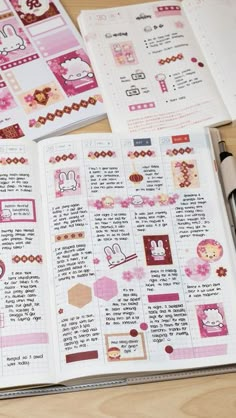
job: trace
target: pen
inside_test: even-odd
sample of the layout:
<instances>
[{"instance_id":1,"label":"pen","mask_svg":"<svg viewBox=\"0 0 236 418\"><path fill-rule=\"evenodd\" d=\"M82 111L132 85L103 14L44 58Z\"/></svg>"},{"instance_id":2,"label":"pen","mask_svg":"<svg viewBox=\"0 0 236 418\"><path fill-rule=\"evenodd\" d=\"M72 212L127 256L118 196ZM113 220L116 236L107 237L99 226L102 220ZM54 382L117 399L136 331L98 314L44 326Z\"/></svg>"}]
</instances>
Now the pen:
<instances>
[{"instance_id":1,"label":"pen","mask_svg":"<svg viewBox=\"0 0 236 418\"><path fill-rule=\"evenodd\" d=\"M233 224L236 231L236 160L232 153L227 151L225 141L221 140L218 142L219 150L219 154L221 165L221 169L223 184L225 191L229 204L232 217Z\"/></svg>"}]
</instances>

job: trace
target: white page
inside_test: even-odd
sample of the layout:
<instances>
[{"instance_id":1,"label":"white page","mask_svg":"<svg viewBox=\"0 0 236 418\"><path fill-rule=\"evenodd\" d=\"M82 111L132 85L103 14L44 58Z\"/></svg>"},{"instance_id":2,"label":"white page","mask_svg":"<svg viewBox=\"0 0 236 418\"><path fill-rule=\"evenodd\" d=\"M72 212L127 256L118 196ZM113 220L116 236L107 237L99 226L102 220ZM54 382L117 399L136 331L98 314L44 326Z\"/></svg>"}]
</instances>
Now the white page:
<instances>
[{"instance_id":1,"label":"white page","mask_svg":"<svg viewBox=\"0 0 236 418\"><path fill-rule=\"evenodd\" d=\"M163 133L160 137L149 135L134 137L106 134L76 135L42 141L39 145L46 237L47 253L51 261L48 274L54 284L55 294L55 305L52 313L55 317L54 344L58 351L57 362L57 380L63 380L87 376L140 371L158 371L199 367L232 363L236 361L235 348L236 339L235 320L236 314L235 251L213 161L210 142L205 131L201 130L192 133L182 132Z\"/></svg>"},{"instance_id":2,"label":"white page","mask_svg":"<svg viewBox=\"0 0 236 418\"><path fill-rule=\"evenodd\" d=\"M236 27L236 4L235 0L183 0L183 7L201 47L206 60L210 68L212 74L216 82L221 95L233 120L236 119L236 81L235 77L236 59L235 39Z\"/></svg>"},{"instance_id":3,"label":"white page","mask_svg":"<svg viewBox=\"0 0 236 418\"><path fill-rule=\"evenodd\" d=\"M179 128L192 125L211 125L224 122L230 119L212 78L205 60L179 2L173 0L170 7L166 2L147 3L117 8L82 11L78 18L79 25L86 43L87 47L103 96L112 130L116 132L125 131L133 132L142 131L157 131L162 129Z\"/></svg>"},{"instance_id":4,"label":"white page","mask_svg":"<svg viewBox=\"0 0 236 418\"><path fill-rule=\"evenodd\" d=\"M49 288L47 277L46 258L44 247L44 236L43 229L41 199L39 183L39 169L37 159L37 145L24 140L13 141L9 140L1 140L0 149L0 289L0 388L43 383L52 383L54 379L51 332L51 322Z\"/></svg>"}]
</instances>

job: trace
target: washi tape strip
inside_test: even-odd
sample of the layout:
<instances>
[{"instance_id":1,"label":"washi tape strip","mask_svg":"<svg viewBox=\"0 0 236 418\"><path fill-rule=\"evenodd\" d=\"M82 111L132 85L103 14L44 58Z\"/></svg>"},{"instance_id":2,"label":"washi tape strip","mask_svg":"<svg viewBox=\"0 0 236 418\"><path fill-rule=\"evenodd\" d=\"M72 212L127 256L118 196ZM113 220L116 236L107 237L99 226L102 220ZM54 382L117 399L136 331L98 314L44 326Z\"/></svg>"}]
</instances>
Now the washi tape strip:
<instances>
[{"instance_id":1,"label":"washi tape strip","mask_svg":"<svg viewBox=\"0 0 236 418\"><path fill-rule=\"evenodd\" d=\"M62 115L69 114L73 111L77 111L77 112L82 108L86 108L90 105L96 105L96 104L98 100L94 97L89 97L89 99L87 100L81 100L80 103L74 103L70 106L66 106L65 105L63 109L58 109L53 113L49 113L45 116L40 116L37 120L33 125L30 125L30 127L40 127L40 125L44 125L49 121L53 122L55 118L60 118L64 116Z\"/></svg>"},{"instance_id":2,"label":"washi tape strip","mask_svg":"<svg viewBox=\"0 0 236 418\"><path fill-rule=\"evenodd\" d=\"M99 152L97 151L93 152L89 152L88 154L88 158L89 158L93 159L103 157L101 158L110 157L115 157L116 155L116 153L110 150L108 151L103 151Z\"/></svg>"},{"instance_id":3,"label":"washi tape strip","mask_svg":"<svg viewBox=\"0 0 236 418\"><path fill-rule=\"evenodd\" d=\"M155 107L155 102L148 102L144 103L134 104L129 106L129 110L132 111L145 110L151 108L155 108L156 106Z\"/></svg>"},{"instance_id":4,"label":"washi tape strip","mask_svg":"<svg viewBox=\"0 0 236 418\"><path fill-rule=\"evenodd\" d=\"M23 157L17 158L18 157L11 158L9 157L5 159L0 157L0 164L5 165L16 164L14 165L21 164L28 164L28 160L27 159Z\"/></svg>"},{"instance_id":5,"label":"washi tape strip","mask_svg":"<svg viewBox=\"0 0 236 418\"><path fill-rule=\"evenodd\" d=\"M20 256L16 255L12 257L12 262L15 263L23 262L24 263L29 262L34 263L32 262L36 262L40 264L41 264L43 260L42 259L42 255L38 255L34 256L33 255L27 256L26 255Z\"/></svg>"},{"instance_id":6,"label":"washi tape strip","mask_svg":"<svg viewBox=\"0 0 236 418\"><path fill-rule=\"evenodd\" d=\"M184 57L182 53L177 54L175 57L174 55L170 57L168 57L164 59L161 59L157 62L161 65L163 65L167 63L170 64L168 63L174 62L178 60L182 60Z\"/></svg>"},{"instance_id":7,"label":"washi tape strip","mask_svg":"<svg viewBox=\"0 0 236 418\"><path fill-rule=\"evenodd\" d=\"M63 234L59 234L55 236L55 241L58 242L64 241L67 240L77 239L81 239L85 237L85 235L83 231L78 231L80 232L67 233Z\"/></svg>"},{"instance_id":8,"label":"washi tape strip","mask_svg":"<svg viewBox=\"0 0 236 418\"><path fill-rule=\"evenodd\" d=\"M64 161L71 160L75 160L77 159L77 155L72 153L68 154L58 155L55 157L50 157L49 162L50 163L54 164L57 163Z\"/></svg>"}]
</instances>

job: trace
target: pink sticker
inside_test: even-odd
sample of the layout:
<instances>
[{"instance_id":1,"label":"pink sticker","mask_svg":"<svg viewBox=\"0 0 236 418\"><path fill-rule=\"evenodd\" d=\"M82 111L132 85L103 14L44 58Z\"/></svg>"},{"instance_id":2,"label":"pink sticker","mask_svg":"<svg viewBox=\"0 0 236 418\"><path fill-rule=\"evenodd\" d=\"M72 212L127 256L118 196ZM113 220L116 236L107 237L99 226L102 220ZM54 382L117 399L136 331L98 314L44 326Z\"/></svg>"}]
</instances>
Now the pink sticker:
<instances>
[{"instance_id":1,"label":"pink sticker","mask_svg":"<svg viewBox=\"0 0 236 418\"><path fill-rule=\"evenodd\" d=\"M221 244L217 241L213 239L205 239L200 242L197 247L197 253L198 257L207 262L212 263L219 260L222 257L223 253L223 248Z\"/></svg>"},{"instance_id":2,"label":"pink sticker","mask_svg":"<svg viewBox=\"0 0 236 418\"><path fill-rule=\"evenodd\" d=\"M80 180L79 169L77 168L70 168L68 169L60 170L56 170L54 174L55 190L56 197L61 197L68 196L77 195L81 193L80 184Z\"/></svg>"},{"instance_id":3,"label":"pink sticker","mask_svg":"<svg viewBox=\"0 0 236 418\"><path fill-rule=\"evenodd\" d=\"M227 335L228 333L223 306L221 303L210 304L200 305L196 306L196 310L199 327L200 333L202 338L209 337L213 337L218 336Z\"/></svg>"},{"instance_id":4,"label":"pink sticker","mask_svg":"<svg viewBox=\"0 0 236 418\"><path fill-rule=\"evenodd\" d=\"M2 199L0 202L0 223L17 222L36 222L36 214L35 201L32 199Z\"/></svg>"},{"instance_id":5,"label":"pink sticker","mask_svg":"<svg viewBox=\"0 0 236 418\"><path fill-rule=\"evenodd\" d=\"M172 258L170 244L168 235L152 235L150 236L144 236L143 239L147 265L163 265L172 264Z\"/></svg>"},{"instance_id":6,"label":"pink sticker","mask_svg":"<svg viewBox=\"0 0 236 418\"><path fill-rule=\"evenodd\" d=\"M118 66L123 65L138 64L138 60L136 56L132 42L128 41L124 42L122 42L116 43L111 45L112 54L116 63Z\"/></svg>"},{"instance_id":7,"label":"pink sticker","mask_svg":"<svg viewBox=\"0 0 236 418\"><path fill-rule=\"evenodd\" d=\"M66 50L78 47L78 41L75 37L73 33L67 28L62 30L59 32L53 33L47 34L49 35L43 37L36 40L36 43L40 51L43 56L48 58L52 55L57 55L55 54L61 53L62 50L66 51ZM60 42L58 42L58 39L60 39Z\"/></svg>"},{"instance_id":8,"label":"pink sticker","mask_svg":"<svg viewBox=\"0 0 236 418\"><path fill-rule=\"evenodd\" d=\"M50 68L65 92L67 96L71 96L76 95L80 93L97 87L97 83L91 66L90 61L87 55L83 49L79 49L62 55L47 62Z\"/></svg>"},{"instance_id":9,"label":"pink sticker","mask_svg":"<svg viewBox=\"0 0 236 418\"><path fill-rule=\"evenodd\" d=\"M28 1L20 0L10 0L14 8L24 25L27 26L46 19L51 18L59 13L56 7L53 2L49 2L48 0L26 0Z\"/></svg>"},{"instance_id":10,"label":"pink sticker","mask_svg":"<svg viewBox=\"0 0 236 418\"><path fill-rule=\"evenodd\" d=\"M35 51L28 38L16 19L14 17L3 21L0 25L0 63L1 69L4 65L8 64L8 69L10 63L15 62L15 66L18 65L24 64L23 58L27 56L34 55Z\"/></svg>"},{"instance_id":11,"label":"pink sticker","mask_svg":"<svg viewBox=\"0 0 236 418\"><path fill-rule=\"evenodd\" d=\"M9 90L7 87L2 87L4 88L0 89L0 110L1 112L8 111L16 107L17 106L14 99Z\"/></svg>"},{"instance_id":12,"label":"pink sticker","mask_svg":"<svg viewBox=\"0 0 236 418\"><path fill-rule=\"evenodd\" d=\"M200 282L206 280L210 275L210 264L206 261L202 260L196 257L189 260L188 260L184 269L186 276L195 281Z\"/></svg>"}]
</instances>

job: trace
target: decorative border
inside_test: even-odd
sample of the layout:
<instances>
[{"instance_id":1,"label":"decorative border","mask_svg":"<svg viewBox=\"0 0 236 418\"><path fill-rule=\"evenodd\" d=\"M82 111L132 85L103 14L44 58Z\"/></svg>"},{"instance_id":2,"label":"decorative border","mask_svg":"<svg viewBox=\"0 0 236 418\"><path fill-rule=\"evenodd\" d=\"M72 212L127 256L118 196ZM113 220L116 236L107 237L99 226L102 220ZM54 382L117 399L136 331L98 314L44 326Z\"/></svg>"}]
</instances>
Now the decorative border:
<instances>
[{"instance_id":1,"label":"decorative border","mask_svg":"<svg viewBox=\"0 0 236 418\"><path fill-rule=\"evenodd\" d=\"M45 116L41 116L36 120L38 121L30 119L29 126L32 127L41 127L39 126L44 125L48 122L46 121L51 121L52 123L56 117L60 118L65 114L70 114L74 109L74 111L78 111L82 108L86 108L90 105L96 105L96 104L98 100L93 97L89 97L89 99L87 100L81 100L80 103L74 103L70 106L66 106L65 105L63 109L58 109L53 113L49 113L44 117Z\"/></svg>"}]
</instances>

